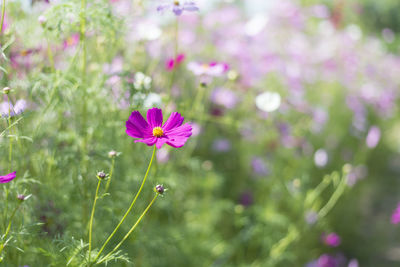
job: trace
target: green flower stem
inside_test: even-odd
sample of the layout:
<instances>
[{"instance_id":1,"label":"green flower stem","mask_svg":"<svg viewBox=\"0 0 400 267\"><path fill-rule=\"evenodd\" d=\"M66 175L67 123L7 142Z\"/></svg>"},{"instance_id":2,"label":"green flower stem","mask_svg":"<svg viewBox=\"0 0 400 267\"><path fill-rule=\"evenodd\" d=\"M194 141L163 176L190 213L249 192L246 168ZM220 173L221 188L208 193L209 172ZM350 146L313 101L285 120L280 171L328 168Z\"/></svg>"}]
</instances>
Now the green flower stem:
<instances>
[{"instance_id":1,"label":"green flower stem","mask_svg":"<svg viewBox=\"0 0 400 267\"><path fill-rule=\"evenodd\" d=\"M106 185L105 192L106 193L107 193L110 185L114 170L115 162L115 157L113 157L112 160L111 166L109 174L109 178Z\"/></svg>"},{"instance_id":2,"label":"green flower stem","mask_svg":"<svg viewBox=\"0 0 400 267\"><path fill-rule=\"evenodd\" d=\"M347 177L343 176L341 181L334 192L331 197L326 204L318 213L318 218L322 218L326 216L332 209L336 204L339 199L344 192L346 188L347 184L346 183L346 178Z\"/></svg>"},{"instance_id":3,"label":"green flower stem","mask_svg":"<svg viewBox=\"0 0 400 267\"><path fill-rule=\"evenodd\" d=\"M89 228L89 251L88 260L88 264L90 264L91 253L92 243L92 233L93 221L95 210L96 205L98 197L98 194L100 186L102 179L98 178L99 181L98 182L96 191L93 205L90 219Z\"/></svg>"},{"instance_id":4,"label":"green flower stem","mask_svg":"<svg viewBox=\"0 0 400 267\"><path fill-rule=\"evenodd\" d=\"M16 212L22 203L22 201L19 201L18 205L15 207L10 217L6 231L3 238L2 244L0 246L0 256L5 246L5 244L6 240L11 228L12 221L16 213Z\"/></svg>"},{"instance_id":5,"label":"green flower stem","mask_svg":"<svg viewBox=\"0 0 400 267\"><path fill-rule=\"evenodd\" d=\"M132 209L135 203L143 188L148 175L151 168L154 157L155 157L156 147L154 146L153 152L145 175L141 185L133 200L130 205L130 206L119 223L107 239L104 243L102 247L100 249L95 259L94 260L95 263L98 258L99 258L102 252L107 244L115 234L116 232L125 220L128 215Z\"/></svg>"},{"instance_id":6,"label":"green flower stem","mask_svg":"<svg viewBox=\"0 0 400 267\"><path fill-rule=\"evenodd\" d=\"M128 232L119 243L115 246L113 250L104 257L101 261L96 264L98 264L102 263L107 258L115 252L130 235L132 233L143 218L153 204L157 198L159 194L157 192L156 194L152 200L143 212L136 222L131 228Z\"/></svg>"},{"instance_id":7,"label":"green flower stem","mask_svg":"<svg viewBox=\"0 0 400 267\"><path fill-rule=\"evenodd\" d=\"M5 0L3 0L2 4L1 15L0 29L0 33L2 33L4 21L5 13Z\"/></svg>"}]
</instances>

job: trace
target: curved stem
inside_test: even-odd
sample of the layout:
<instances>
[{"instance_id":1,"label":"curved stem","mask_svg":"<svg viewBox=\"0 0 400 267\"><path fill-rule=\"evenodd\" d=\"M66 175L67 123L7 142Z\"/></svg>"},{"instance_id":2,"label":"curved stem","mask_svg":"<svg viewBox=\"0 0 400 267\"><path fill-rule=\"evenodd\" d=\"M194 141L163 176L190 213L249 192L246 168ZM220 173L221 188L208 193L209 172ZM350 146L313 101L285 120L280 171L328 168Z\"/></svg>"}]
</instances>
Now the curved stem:
<instances>
[{"instance_id":1,"label":"curved stem","mask_svg":"<svg viewBox=\"0 0 400 267\"><path fill-rule=\"evenodd\" d=\"M135 229L140 222L148 211L157 198L159 194L157 192L156 194L152 200L141 215L136 222L131 228L128 232L119 243L115 246L113 250L104 257L101 261L96 264L98 264L102 263L106 258L116 251L129 236Z\"/></svg>"},{"instance_id":2,"label":"curved stem","mask_svg":"<svg viewBox=\"0 0 400 267\"><path fill-rule=\"evenodd\" d=\"M112 160L110 171L109 178L106 185L105 192L106 193L107 193L110 185L114 170L115 162L115 157L113 157Z\"/></svg>"},{"instance_id":3,"label":"curved stem","mask_svg":"<svg viewBox=\"0 0 400 267\"><path fill-rule=\"evenodd\" d=\"M148 175L155 155L156 149L155 145L153 151L145 176L139 189L131 203L130 206L119 223L107 239L104 243L102 247L100 249L95 259L94 260L95 263L98 258L99 258L102 252L107 244L111 239L122 224L125 220L128 215L132 209L135 203L143 188Z\"/></svg>"},{"instance_id":4,"label":"curved stem","mask_svg":"<svg viewBox=\"0 0 400 267\"><path fill-rule=\"evenodd\" d=\"M13 220L15 214L22 202L21 200L16 207L14 209L9 220L9 222L5 233L3 239L2 244L0 246L0 254L1 254L5 246L5 243L11 227L12 222L12 218Z\"/></svg>"},{"instance_id":5,"label":"curved stem","mask_svg":"<svg viewBox=\"0 0 400 267\"><path fill-rule=\"evenodd\" d=\"M102 179L98 178L99 181L98 182L96 191L93 205L90 219L89 228L89 251L88 260L88 264L90 264L91 253L92 243L92 232L93 220L95 211L96 203L98 198L98 194L101 182L101 180Z\"/></svg>"},{"instance_id":6,"label":"curved stem","mask_svg":"<svg viewBox=\"0 0 400 267\"><path fill-rule=\"evenodd\" d=\"M1 15L0 29L0 33L2 33L4 21L5 13L5 0L3 0L2 4Z\"/></svg>"}]
</instances>

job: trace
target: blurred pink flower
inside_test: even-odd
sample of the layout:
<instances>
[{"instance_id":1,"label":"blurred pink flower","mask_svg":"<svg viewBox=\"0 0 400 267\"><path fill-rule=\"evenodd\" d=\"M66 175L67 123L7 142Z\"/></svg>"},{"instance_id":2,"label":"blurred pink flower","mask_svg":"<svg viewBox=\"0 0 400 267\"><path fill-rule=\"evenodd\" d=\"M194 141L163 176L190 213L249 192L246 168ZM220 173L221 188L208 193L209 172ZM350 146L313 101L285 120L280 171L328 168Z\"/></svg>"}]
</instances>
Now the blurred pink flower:
<instances>
[{"instance_id":1,"label":"blurred pink flower","mask_svg":"<svg viewBox=\"0 0 400 267\"><path fill-rule=\"evenodd\" d=\"M333 232L328 234L323 234L321 238L322 238L323 243L331 247L336 247L340 245L341 241L341 240L340 236Z\"/></svg>"}]
</instances>

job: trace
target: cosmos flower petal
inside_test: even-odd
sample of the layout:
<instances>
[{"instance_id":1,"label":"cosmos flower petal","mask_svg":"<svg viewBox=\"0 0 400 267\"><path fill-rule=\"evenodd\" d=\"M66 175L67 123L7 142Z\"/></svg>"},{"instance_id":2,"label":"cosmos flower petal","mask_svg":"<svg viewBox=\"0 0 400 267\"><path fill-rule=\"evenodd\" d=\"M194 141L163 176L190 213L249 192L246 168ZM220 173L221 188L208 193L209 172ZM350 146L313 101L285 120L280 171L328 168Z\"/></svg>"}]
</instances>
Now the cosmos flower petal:
<instances>
[{"instance_id":1,"label":"cosmos flower petal","mask_svg":"<svg viewBox=\"0 0 400 267\"><path fill-rule=\"evenodd\" d=\"M169 138L173 138L177 136L182 137L190 137L192 134L192 126L189 124L187 123L179 127L177 127L171 130L165 132L167 133L165 133Z\"/></svg>"},{"instance_id":2,"label":"cosmos flower petal","mask_svg":"<svg viewBox=\"0 0 400 267\"><path fill-rule=\"evenodd\" d=\"M157 127L161 127L163 122L163 119L162 110L158 108L151 108L153 109L149 109L147 113L147 119L149 124L151 128Z\"/></svg>"},{"instance_id":3,"label":"cosmos flower petal","mask_svg":"<svg viewBox=\"0 0 400 267\"><path fill-rule=\"evenodd\" d=\"M130 116L128 121L126 123L126 133L130 136L134 137L135 138L142 138L150 135L151 137L151 130L148 124L142 116L138 111L134 111Z\"/></svg>"},{"instance_id":4,"label":"cosmos flower petal","mask_svg":"<svg viewBox=\"0 0 400 267\"><path fill-rule=\"evenodd\" d=\"M194 2L186 2L188 3L184 3L183 8L184 10L189 11L198 11L199 9L195 4Z\"/></svg>"},{"instance_id":5,"label":"cosmos flower petal","mask_svg":"<svg viewBox=\"0 0 400 267\"><path fill-rule=\"evenodd\" d=\"M179 113L175 112L173 112L164 124L163 127L164 131L168 131L174 128L181 126L184 120L184 119Z\"/></svg>"},{"instance_id":6,"label":"cosmos flower petal","mask_svg":"<svg viewBox=\"0 0 400 267\"><path fill-rule=\"evenodd\" d=\"M16 178L16 171L13 172L8 174L4 176L0 176L0 183L7 183L11 181Z\"/></svg>"},{"instance_id":7,"label":"cosmos flower petal","mask_svg":"<svg viewBox=\"0 0 400 267\"><path fill-rule=\"evenodd\" d=\"M168 142L169 139L164 137L160 137L162 138L157 138L156 144L156 148L158 149L162 149L161 148L164 144Z\"/></svg>"},{"instance_id":8,"label":"cosmos flower petal","mask_svg":"<svg viewBox=\"0 0 400 267\"><path fill-rule=\"evenodd\" d=\"M135 140L135 143L140 142L147 144L148 146L152 146L157 142L157 138L155 137L147 137L149 138L138 139L140 140Z\"/></svg>"},{"instance_id":9,"label":"cosmos flower petal","mask_svg":"<svg viewBox=\"0 0 400 267\"><path fill-rule=\"evenodd\" d=\"M177 137L172 138L174 139L168 139L167 144L173 147L178 148L184 146L184 145L189 137L179 136Z\"/></svg>"},{"instance_id":10,"label":"cosmos flower petal","mask_svg":"<svg viewBox=\"0 0 400 267\"><path fill-rule=\"evenodd\" d=\"M166 10L167 9L169 9L173 6L170 4L161 4L163 5L159 5L157 8L157 11L160 12L162 12Z\"/></svg>"},{"instance_id":11,"label":"cosmos flower petal","mask_svg":"<svg viewBox=\"0 0 400 267\"><path fill-rule=\"evenodd\" d=\"M178 16L182 14L183 10L183 7L177 6L174 5L173 9L172 9L175 14L176 15Z\"/></svg>"}]
</instances>

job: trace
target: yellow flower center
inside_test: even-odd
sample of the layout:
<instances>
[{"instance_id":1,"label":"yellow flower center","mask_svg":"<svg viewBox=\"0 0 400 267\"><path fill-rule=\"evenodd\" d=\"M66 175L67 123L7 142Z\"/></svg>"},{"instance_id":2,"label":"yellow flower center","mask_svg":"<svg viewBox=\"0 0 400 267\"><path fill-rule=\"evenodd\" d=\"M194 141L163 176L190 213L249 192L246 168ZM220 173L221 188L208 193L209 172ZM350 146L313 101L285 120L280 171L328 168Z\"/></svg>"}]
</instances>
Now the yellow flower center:
<instances>
[{"instance_id":1,"label":"yellow flower center","mask_svg":"<svg viewBox=\"0 0 400 267\"><path fill-rule=\"evenodd\" d=\"M153 128L153 136L157 137L161 137L165 134L164 133L161 127L157 127Z\"/></svg>"},{"instance_id":2,"label":"yellow flower center","mask_svg":"<svg viewBox=\"0 0 400 267\"><path fill-rule=\"evenodd\" d=\"M208 70L210 68L209 64L202 64L202 68L205 70Z\"/></svg>"},{"instance_id":3,"label":"yellow flower center","mask_svg":"<svg viewBox=\"0 0 400 267\"><path fill-rule=\"evenodd\" d=\"M179 1L174 1L174 5L179 6L180 5Z\"/></svg>"}]
</instances>

